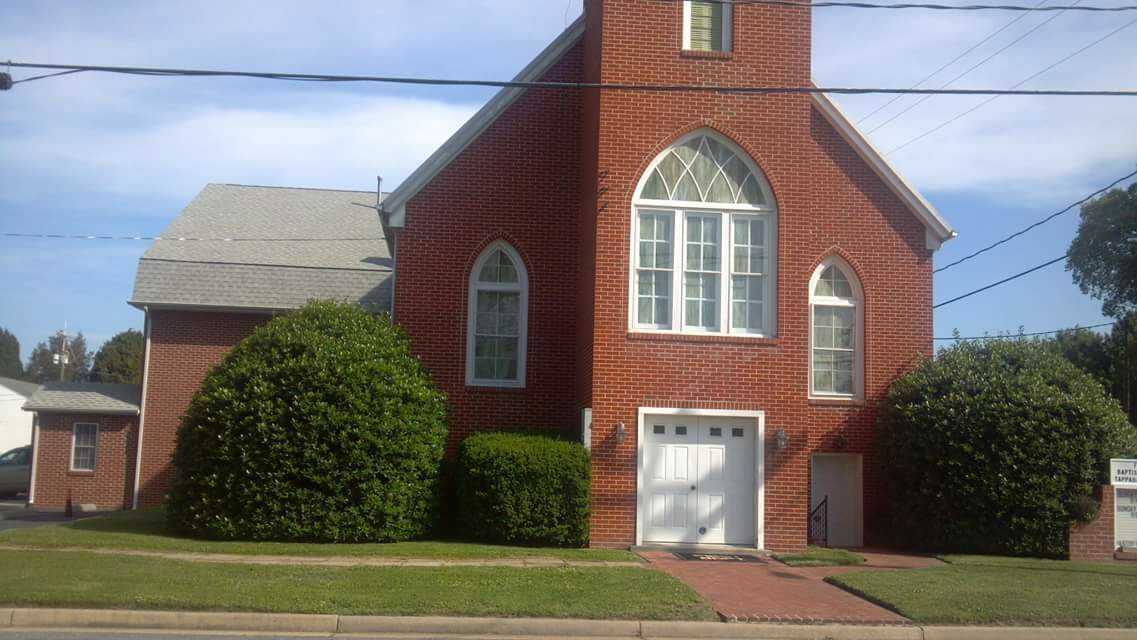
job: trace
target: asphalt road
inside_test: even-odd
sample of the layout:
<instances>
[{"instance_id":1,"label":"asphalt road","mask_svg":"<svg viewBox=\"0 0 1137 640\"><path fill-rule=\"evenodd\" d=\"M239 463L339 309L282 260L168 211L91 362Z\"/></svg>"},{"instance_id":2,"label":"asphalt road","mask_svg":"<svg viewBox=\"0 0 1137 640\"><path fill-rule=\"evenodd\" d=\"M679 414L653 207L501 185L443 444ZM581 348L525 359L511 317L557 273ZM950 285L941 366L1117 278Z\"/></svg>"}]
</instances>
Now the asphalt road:
<instances>
[{"instance_id":1,"label":"asphalt road","mask_svg":"<svg viewBox=\"0 0 1137 640\"><path fill-rule=\"evenodd\" d=\"M339 638L350 638L354 640L389 639L393 636L380 636L324 634L287 634L283 635L258 633L237 634L231 633L190 633L175 631L166 633L158 632L141 632L121 630L102 630L80 631L74 630L54 631L0 630L0 640L108 640L120 638L127 640L249 640L253 638L260 640L291 640L296 639L317 640ZM441 636L398 634L398 640L421 640L434 639L461 640L462 636L445 635ZM482 640L485 636L468 636ZM540 636L526 636L532 640Z\"/></svg>"}]
</instances>

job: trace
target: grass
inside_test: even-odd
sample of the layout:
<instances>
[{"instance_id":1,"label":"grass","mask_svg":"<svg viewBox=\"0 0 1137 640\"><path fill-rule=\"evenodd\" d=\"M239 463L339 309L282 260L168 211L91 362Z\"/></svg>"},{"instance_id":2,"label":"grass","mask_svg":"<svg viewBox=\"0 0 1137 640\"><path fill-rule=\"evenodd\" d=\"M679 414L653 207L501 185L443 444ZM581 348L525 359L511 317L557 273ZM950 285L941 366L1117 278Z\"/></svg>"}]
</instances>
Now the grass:
<instances>
[{"instance_id":1,"label":"grass","mask_svg":"<svg viewBox=\"0 0 1137 640\"><path fill-rule=\"evenodd\" d=\"M816 547L810 546L806 552L793 554L774 554L774 558L789 566L800 567L827 566L839 566L858 565L864 563L865 559L861 556L844 549Z\"/></svg>"},{"instance_id":2,"label":"grass","mask_svg":"<svg viewBox=\"0 0 1137 640\"><path fill-rule=\"evenodd\" d=\"M712 609L688 587L660 572L636 568L384 567L349 568L267 565L233 565L148 558L98 555L85 552L0 551L0 566L4 567L4 579L0 581L0 606L68 607L396 615L522 616L605 619L715 620Z\"/></svg>"},{"instance_id":3,"label":"grass","mask_svg":"<svg viewBox=\"0 0 1137 640\"><path fill-rule=\"evenodd\" d=\"M28 528L0 532L0 545L14 545L55 549L63 548L120 549L158 551L252 555L407 557L438 559L479 559L535 557L547 557L578 561L633 561L637 558L628 551L507 546L446 541L419 541L394 543L342 544L250 542L196 540L177 536L168 529L162 509L134 510L85 519L59 526Z\"/></svg>"},{"instance_id":4,"label":"grass","mask_svg":"<svg viewBox=\"0 0 1137 640\"><path fill-rule=\"evenodd\" d=\"M915 570L853 573L829 577L828 581L889 608L919 623L940 624L1087 626L1103 627L1137 627L1137 609L1134 605L1134 593L1137 589L1137 565L1084 563L1063 561L982 556L942 556L947 565Z\"/></svg>"}]
</instances>

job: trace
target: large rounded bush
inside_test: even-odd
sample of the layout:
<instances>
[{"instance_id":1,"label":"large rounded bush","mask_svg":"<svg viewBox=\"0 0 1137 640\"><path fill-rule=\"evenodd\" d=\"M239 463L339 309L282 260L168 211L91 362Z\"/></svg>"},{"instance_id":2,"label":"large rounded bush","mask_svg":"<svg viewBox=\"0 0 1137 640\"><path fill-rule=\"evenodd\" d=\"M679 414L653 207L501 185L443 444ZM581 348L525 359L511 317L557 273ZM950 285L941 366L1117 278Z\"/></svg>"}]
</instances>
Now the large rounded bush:
<instances>
[{"instance_id":1,"label":"large rounded bush","mask_svg":"<svg viewBox=\"0 0 1137 640\"><path fill-rule=\"evenodd\" d=\"M580 547L588 542L590 512L590 464L588 452L581 444L543 436L511 433L481 433L468 437L461 447L455 480L459 527L463 535L479 540L504 543Z\"/></svg>"},{"instance_id":2,"label":"large rounded bush","mask_svg":"<svg viewBox=\"0 0 1137 640\"><path fill-rule=\"evenodd\" d=\"M1134 449L1134 433L1120 407L1092 377L1033 341L1000 340L985 342L962 342L946 349L894 383L881 409L878 442L884 508L883 533L898 544L925 550L1063 557L1069 529L1076 517L1074 505L1105 478L1109 457Z\"/></svg>"},{"instance_id":3,"label":"large rounded bush","mask_svg":"<svg viewBox=\"0 0 1137 640\"><path fill-rule=\"evenodd\" d=\"M407 337L384 316L374 316L358 306L313 301L298 311L276 318L242 341L207 377L184 415L173 459L175 473L166 505L172 527L188 535L219 539L328 541L343 542L406 540L427 533L436 515L440 468L446 436L445 396L435 389L427 372L410 352Z\"/></svg>"}]
</instances>

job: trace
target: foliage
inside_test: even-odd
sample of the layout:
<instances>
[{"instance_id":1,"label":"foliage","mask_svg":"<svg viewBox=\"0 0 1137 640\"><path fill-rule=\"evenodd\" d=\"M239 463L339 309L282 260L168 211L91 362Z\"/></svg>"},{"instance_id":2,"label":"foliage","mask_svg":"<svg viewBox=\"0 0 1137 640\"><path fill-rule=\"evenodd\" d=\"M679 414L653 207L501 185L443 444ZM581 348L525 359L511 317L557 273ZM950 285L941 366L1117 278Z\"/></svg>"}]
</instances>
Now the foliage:
<instances>
[{"instance_id":1,"label":"foliage","mask_svg":"<svg viewBox=\"0 0 1137 640\"><path fill-rule=\"evenodd\" d=\"M60 380L60 365L54 362L54 355L62 352L65 341L68 362L64 367L62 379L68 382L85 380L89 373L92 354L88 351L84 335L80 332L73 338L67 337L60 330L45 342L38 343L31 353L24 371L24 378L29 381L40 383Z\"/></svg>"},{"instance_id":2,"label":"foliage","mask_svg":"<svg viewBox=\"0 0 1137 640\"><path fill-rule=\"evenodd\" d=\"M0 328L0 377L5 377L19 379L23 377L23 367L20 360L19 349L19 342L16 336L4 328Z\"/></svg>"},{"instance_id":3,"label":"foliage","mask_svg":"<svg viewBox=\"0 0 1137 640\"><path fill-rule=\"evenodd\" d=\"M961 342L943 351L894 383L881 407L877 452L881 464L882 504L886 506L882 530L892 536L894 544L926 550L1015 555L1060 556L1066 552L1066 537L1073 519L1069 509L1073 497L1086 495L1106 478L1109 457L1137 451L1137 439L1119 406L1093 378L1035 341L1001 340L986 342Z\"/></svg>"},{"instance_id":4,"label":"foliage","mask_svg":"<svg viewBox=\"0 0 1137 640\"><path fill-rule=\"evenodd\" d=\"M1093 520L1097 514L1101 504L1091 496L1087 495L1074 497L1069 506L1069 511L1074 522L1079 523L1087 523Z\"/></svg>"},{"instance_id":5,"label":"foliage","mask_svg":"<svg viewBox=\"0 0 1137 640\"><path fill-rule=\"evenodd\" d=\"M590 463L588 453L581 444L537 435L510 433L481 433L470 436L463 442L456 471L456 509L463 534L479 540L519 544L543 544L563 546L584 546L588 541L590 510Z\"/></svg>"},{"instance_id":6,"label":"foliage","mask_svg":"<svg viewBox=\"0 0 1137 640\"><path fill-rule=\"evenodd\" d=\"M1104 315L1119 317L1129 312L1137 311L1137 224L1137 182L1124 189L1113 189L1082 206L1078 232L1069 249L1066 269L1072 272L1074 281L1082 291L1102 301Z\"/></svg>"},{"instance_id":7,"label":"foliage","mask_svg":"<svg viewBox=\"0 0 1137 640\"><path fill-rule=\"evenodd\" d=\"M142 372L144 352L144 339L142 333L132 328L115 335L105 342L95 354L90 379L94 382L138 384L142 383Z\"/></svg>"},{"instance_id":8,"label":"foliage","mask_svg":"<svg viewBox=\"0 0 1137 640\"><path fill-rule=\"evenodd\" d=\"M326 302L311 302L298 311L276 318L245 339L208 375L185 413L173 457L175 472L167 502L170 524L181 534L216 539L353 542L406 540L428 533L436 515L438 479L446 435L445 395L435 389L428 373L409 350L409 339L384 316L376 317L358 306Z\"/></svg>"},{"instance_id":9,"label":"foliage","mask_svg":"<svg viewBox=\"0 0 1137 640\"><path fill-rule=\"evenodd\" d=\"M1127 413L1132 424L1137 425L1137 312L1131 312L1116 322L1108 334L1078 329L1060 332L1054 338L1044 341L1046 347L1062 355L1095 378L1120 402Z\"/></svg>"}]
</instances>

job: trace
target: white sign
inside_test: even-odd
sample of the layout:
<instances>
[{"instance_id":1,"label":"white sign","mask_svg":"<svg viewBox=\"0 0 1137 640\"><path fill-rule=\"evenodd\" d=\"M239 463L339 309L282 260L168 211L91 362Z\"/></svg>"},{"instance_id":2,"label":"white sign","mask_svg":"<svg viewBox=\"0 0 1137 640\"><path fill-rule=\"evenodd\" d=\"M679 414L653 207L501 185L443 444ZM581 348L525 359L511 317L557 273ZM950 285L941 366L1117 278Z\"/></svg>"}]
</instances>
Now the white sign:
<instances>
[{"instance_id":1,"label":"white sign","mask_svg":"<svg viewBox=\"0 0 1137 640\"><path fill-rule=\"evenodd\" d=\"M1112 459L1110 462L1110 483L1115 486L1128 487L1137 487L1137 459Z\"/></svg>"},{"instance_id":2,"label":"white sign","mask_svg":"<svg viewBox=\"0 0 1137 640\"><path fill-rule=\"evenodd\" d=\"M1116 488L1115 493L1115 548L1120 547L1128 550L1137 549L1137 488Z\"/></svg>"}]
</instances>

